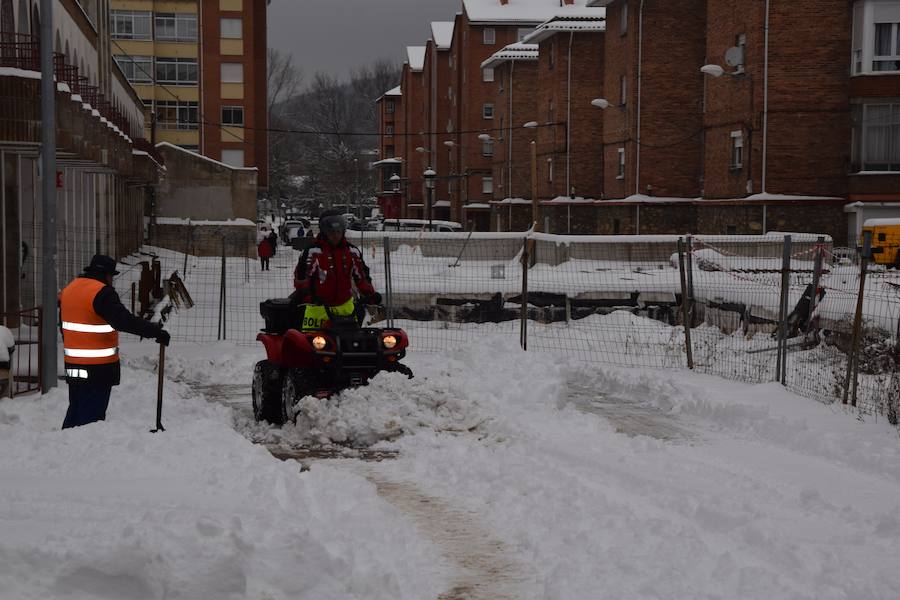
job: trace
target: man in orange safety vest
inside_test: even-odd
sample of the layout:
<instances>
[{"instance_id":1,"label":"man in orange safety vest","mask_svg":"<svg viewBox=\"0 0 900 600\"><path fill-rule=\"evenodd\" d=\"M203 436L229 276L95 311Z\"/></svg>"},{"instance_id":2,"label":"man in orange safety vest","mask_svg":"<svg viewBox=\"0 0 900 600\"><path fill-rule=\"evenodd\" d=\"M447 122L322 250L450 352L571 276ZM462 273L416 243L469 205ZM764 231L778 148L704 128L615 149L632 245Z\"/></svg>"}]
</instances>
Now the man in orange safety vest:
<instances>
[{"instance_id":1,"label":"man in orange safety vest","mask_svg":"<svg viewBox=\"0 0 900 600\"><path fill-rule=\"evenodd\" d=\"M95 255L82 275L73 280L59 295L61 327L64 347L66 380L69 392L69 407L63 423L63 429L87 424L105 419L112 386L120 384L118 330L154 340L167 346L171 337L160 325L148 322L133 315L123 306L117 293L112 286L113 276L117 274L115 259L104 255Z\"/></svg>"}]
</instances>

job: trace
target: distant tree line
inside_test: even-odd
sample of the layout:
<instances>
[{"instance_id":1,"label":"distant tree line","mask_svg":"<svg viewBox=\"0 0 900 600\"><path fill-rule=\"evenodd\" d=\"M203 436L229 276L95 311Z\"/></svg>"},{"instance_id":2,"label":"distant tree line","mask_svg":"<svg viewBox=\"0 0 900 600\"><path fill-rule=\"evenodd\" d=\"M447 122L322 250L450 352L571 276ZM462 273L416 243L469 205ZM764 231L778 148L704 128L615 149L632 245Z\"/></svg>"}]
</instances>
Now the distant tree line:
<instances>
[{"instance_id":1,"label":"distant tree line","mask_svg":"<svg viewBox=\"0 0 900 600\"><path fill-rule=\"evenodd\" d=\"M315 213L321 205L327 208L343 205L354 207L375 194L378 179L368 168L369 163L379 159L372 152L377 151L379 140L377 135L379 126L375 100L389 89L399 84L401 72L397 65L382 59L353 70L348 81L342 81L328 74L316 72L305 86L305 76L293 65L291 56L269 49L269 127L270 170L269 195L272 201ZM305 134L285 132L279 130L309 131Z\"/></svg>"}]
</instances>

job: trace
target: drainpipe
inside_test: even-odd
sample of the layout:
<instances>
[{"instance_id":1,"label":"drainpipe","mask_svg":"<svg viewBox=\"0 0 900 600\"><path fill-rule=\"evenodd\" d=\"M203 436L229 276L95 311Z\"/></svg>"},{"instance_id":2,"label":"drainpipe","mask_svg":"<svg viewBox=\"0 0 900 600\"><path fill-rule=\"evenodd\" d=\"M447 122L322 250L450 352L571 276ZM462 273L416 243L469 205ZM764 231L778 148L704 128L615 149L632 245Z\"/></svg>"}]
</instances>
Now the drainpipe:
<instances>
[{"instance_id":1,"label":"drainpipe","mask_svg":"<svg viewBox=\"0 0 900 600\"><path fill-rule=\"evenodd\" d=\"M508 127L508 139L507 162L508 171L507 184L507 194L509 198L513 198L512 185L513 144L512 140L514 128L512 125L513 121L513 85L514 69L516 61L512 60L510 65L509 94ZM510 216L512 213L512 204L510 204Z\"/></svg>"},{"instance_id":2,"label":"drainpipe","mask_svg":"<svg viewBox=\"0 0 900 600\"><path fill-rule=\"evenodd\" d=\"M766 0L765 9L764 44L764 71L763 136L762 161L761 190L764 195L767 191L767 152L768 130L768 93L769 79L768 75L769 67L769 32L770 10L770 0Z\"/></svg>"},{"instance_id":3,"label":"drainpipe","mask_svg":"<svg viewBox=\"0 0 900 600\"><path fill-rule=\"evenodd\" d=\"M637 104L636 127L636 157L635 194L640 194L640 168L641 146L641 93L642 71L642 46L643 24L643 14L644 0L641 0L639 11L638 52L637 71Z\"/></svg>"},{"instance_id":4,"label":"drainpipe","mask_svg":"<svg viewBox=\"0 0 900 600\"><path fill-rule=\"evenodd\" d=\"M568 48L567 63L567 106L566 129L566 182L565 195L571 195L571 133L572 129L571 116L571 109L572 61L572 49L574 34L571 30Z\"/></svg>"}]
</instances>

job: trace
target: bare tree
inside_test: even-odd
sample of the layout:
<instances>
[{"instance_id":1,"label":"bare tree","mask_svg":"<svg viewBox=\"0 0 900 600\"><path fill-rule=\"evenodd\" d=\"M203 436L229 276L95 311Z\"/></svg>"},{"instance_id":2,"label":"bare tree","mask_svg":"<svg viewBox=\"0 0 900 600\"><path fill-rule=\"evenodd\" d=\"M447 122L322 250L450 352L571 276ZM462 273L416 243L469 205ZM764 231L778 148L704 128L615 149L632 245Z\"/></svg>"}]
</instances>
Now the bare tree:
<instances>
[{"instance_id":1,"label":"bare tree","mask_svg":"<svg viewBox=\"0 0 900 600\"><path fill-rule=\"evenodd\" d=\"M268 61L267 84L269 115L274 114L276 107L281 103L289 100L295 96L303 81L302 72L293 65L293 59L291 55L282 53L275 49L268 48Z\"/></svg>"}]
</instances>

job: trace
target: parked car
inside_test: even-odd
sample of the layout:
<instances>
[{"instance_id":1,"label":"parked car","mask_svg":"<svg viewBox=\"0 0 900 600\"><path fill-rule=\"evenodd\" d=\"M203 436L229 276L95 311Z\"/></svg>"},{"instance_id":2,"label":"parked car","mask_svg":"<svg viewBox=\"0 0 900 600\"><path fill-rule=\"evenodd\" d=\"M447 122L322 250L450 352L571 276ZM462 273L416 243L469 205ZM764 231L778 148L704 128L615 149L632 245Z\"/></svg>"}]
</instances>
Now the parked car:
<instances>
[{"instance_id":1,"label":"parked car","mask_svg":"<svg viewBox=\"0 0 900 600\"><path fill-rule=\"evenodd\" d=\"M383 223L383 231L423 231L446 232L462 232L463 228L461 224L456 222L439 220L411 219L385 219Z\"/></svg>"}]
</instances>

